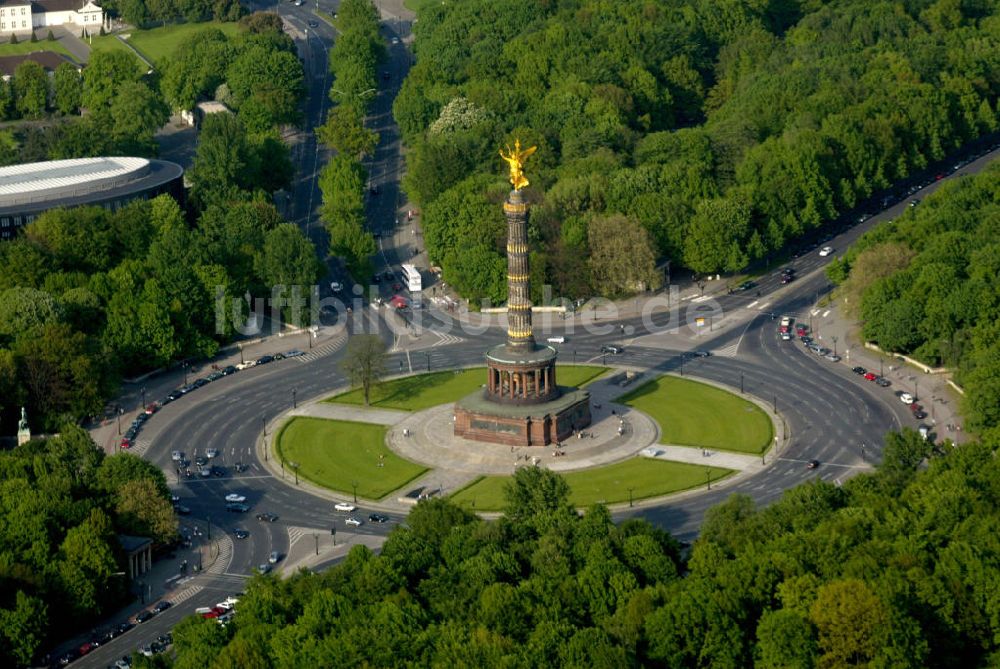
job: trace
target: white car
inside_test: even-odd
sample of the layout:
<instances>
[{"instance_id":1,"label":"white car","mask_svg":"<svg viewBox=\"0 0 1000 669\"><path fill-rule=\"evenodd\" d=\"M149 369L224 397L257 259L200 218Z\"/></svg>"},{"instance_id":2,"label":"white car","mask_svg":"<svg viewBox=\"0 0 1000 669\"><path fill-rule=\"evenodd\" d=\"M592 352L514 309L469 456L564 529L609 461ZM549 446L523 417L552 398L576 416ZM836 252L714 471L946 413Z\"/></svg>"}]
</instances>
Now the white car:
<instances>
[{"instance_id":1,"label":"white car","mask_svg":"<svg viewBox=\"0 0 1000 669\"><path fill-rule=\"evenodd\" d=\"M210 458L214 458L219 456L219 450L214 448L210 448L206 450L206 457Z\"/></svg>"},{"instance_id":2,"label":"white car","mask_svg":"<svg viewBox=\"0 0 1000 669\"><path fill-rule=\"evenodd\" d=\"M565 336L553 336L547 338L547 343L556 343L560 344L565 343Z\"/></svg>"},{"instance_id":3,"label":"white car","mask_svg":"<svg viewBox=\"0 0 1000 669\"><path fill-rule=\"evenodd\" d=\"M331 282L330 286L332 291L340 293L343 289L343 284L339 282L333 281L335 282Z\"/></svg>"},{"instance_id":4,"label":"white car","mask_svg":"<svg viewBox=\"0 0 1000 669\"><path fill-rule=\"evenodd\" d=\"M210 468L206 467L200 470L200 476L203 478L210 478L212 473Z\"/></svg>"},{"instance_id":5,"label":"white car","mask_svg":"<svg viewBox=\"0 0 1000 669\"><path fill-rule=\"evenodd\" d=\"M241 503L245 502L247 498L241 494L232 493L225 496L225 500L230 503Z\"/></svg>"},{"instance_id":6,"label":"white car","mask_svg":"<svg viewBox=\"0 0 1000 669\"><path fill-rule=\"evenodd\" d=\"M348 517L345 521L346 524L351 526L358 527L362 525L363 521L359 518L351 516L353 517Z\"/></svg>"},{"instance_id":7,"label":"white car","mask_svg":"<svg viewBox=\"0 0 1000 669\"><path fill-rule=\"evenodd\" d=\"M824 257L826 257L833 253L833 248L829 246L824 246L819 252L819 256Z\"/></svg>"},{"instance_id":8,"label":"white car","mask_svg":"<svg viewBox=\"0 0 1000 669\"><path fill-rule=\"evenodd\" d=\"M171 455L173 461L179 461L183 459L184 457L184 453L178 450L174 450Z\"/></svg>"},{"instance_id":9,"label":"white car","mask_svg":"<svg viewBox=\"0 0 1000 669\"><path fill-rule=\"evenodd\" d=\"M334 507L336 511L345 512L352 512L356 510L356 506L348 502L337 502Z\"/></svg>"},{"instance_id":10,"label":"white car","mask_svg":"<svg viewBox=\"0 0 1000 669\"><path fill-rule=\"evenodd\" d=\"M396 45L400 43L400 41L398 37L392 37L391 39L391 43L394 45Z\"/></svg>"},{"instance_id":11,"label":"white car","mask_svg":"<svg viewBox=\"0 0 1000 669\"><path fill-rule=\"evenodd\" d=\"M784 327L789 327L791 326L793 321L792 317L788 316L783 316L780 322L780 325Z\"/></svg>"},{"instance_id":12,"label":"white car","mask_svg":"<svg viewBox=\"0 0 1000 669\"><path fill-rule=\"evenodd\" d=\"M256 360L249 360L244 362L243 362L236 365L236 369L241 371L252 367L256 365Z\"/></svg>"},{"instance_id":13,"label":"white car","mask_svg":"<svg viewBox=\"0 0 1000 669\"><path fill-rule=\"evenodd\" d=\"M914 403L914 397L910 393L904 392L900 396L900 401L907 405L910 405Z\"/></svg>"}]
</instances>

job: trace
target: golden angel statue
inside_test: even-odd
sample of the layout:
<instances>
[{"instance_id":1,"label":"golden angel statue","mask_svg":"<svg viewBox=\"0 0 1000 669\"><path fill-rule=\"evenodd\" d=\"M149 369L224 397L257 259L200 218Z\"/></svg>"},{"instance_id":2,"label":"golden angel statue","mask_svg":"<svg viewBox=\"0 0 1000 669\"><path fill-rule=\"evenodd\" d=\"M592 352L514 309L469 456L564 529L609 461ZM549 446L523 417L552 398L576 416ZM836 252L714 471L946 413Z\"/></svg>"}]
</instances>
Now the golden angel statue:
<instances>
[{"instance_id":1,"label":"golden angel statue","mask_svg":"<svg viewBox=\"0 0 1000 669\"><path fill-rule=\"evenodd\" d=\"M498 154L509 164L510 180L515 190L520 190L525 186L529 185L529 181L525 177L523 171L524 160L530 156L536 151L537 147L533 146L522 151L519 139L515 141L515 146L513 150L507 145L507 154L501 149Z\"/></svg>"}]
</instances>

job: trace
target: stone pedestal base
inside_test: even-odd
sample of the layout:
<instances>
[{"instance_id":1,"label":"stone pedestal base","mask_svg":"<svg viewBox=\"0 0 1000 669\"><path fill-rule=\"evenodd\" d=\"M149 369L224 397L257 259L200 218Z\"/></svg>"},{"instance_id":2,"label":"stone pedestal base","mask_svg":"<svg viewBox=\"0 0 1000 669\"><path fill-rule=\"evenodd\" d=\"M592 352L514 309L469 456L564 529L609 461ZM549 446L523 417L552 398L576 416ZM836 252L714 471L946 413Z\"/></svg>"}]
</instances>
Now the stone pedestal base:
<instances>
[{"instance_id":1,"label":"stone pedestal base","mask_svg":"<svg viewBox=\"0 0 1000 669\"><path fill-rule=\"evenodd\" d=\"M481 390L455 403L455 415L454 434L467 439L516 446L544 446L562 441L572 436L574 432L587 427L591 422L589 392L562 387L560 396L554 401L525 406L501 405L491 401Z\"/></svg>"}]
</instances>

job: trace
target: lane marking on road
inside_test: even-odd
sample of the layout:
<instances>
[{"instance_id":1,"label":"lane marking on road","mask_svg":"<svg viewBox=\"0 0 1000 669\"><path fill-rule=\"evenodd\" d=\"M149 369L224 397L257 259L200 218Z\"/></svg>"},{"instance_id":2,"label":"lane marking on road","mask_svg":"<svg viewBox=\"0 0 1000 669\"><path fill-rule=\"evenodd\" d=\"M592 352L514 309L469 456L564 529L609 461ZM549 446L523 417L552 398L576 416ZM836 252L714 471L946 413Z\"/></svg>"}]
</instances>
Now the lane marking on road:
<instances>
[{"instance_id":1,"label":"lane marking on road","mask_svg":"<svg viewBox=\"0 0 1000 669\"><path fill-rule=\"evenodd\" d=\"M756 300L747 305L747 308L752 308L759 303L759 300Z\"/></svg>"},{"instance_id":2,"label":"lane marking on road","mask_svg":"<svg viewBox=\"0 0 1000 669\"><path fill-rule=\"evenodd\" d=\"M818 309L813 309L810 311L810 315L812 316L816 316L821 311Z\"/></svg>"},{"instance_id":3,"label":"lane marking on road","mask_svg":"<svg viewBox=\"0 0 1000 669\"><path fill-rule=\"evenodd\" d=\"M758 311L761 311L768 307L770 304L770 302L765 302L758 307Z\"/></svg>"},{"instance_id":4,"label":"lane marking on road","mask_svg":"<svg viewBox=\"0 0 1000 669\"><path fill-rule=\"evenodd\" d=\"M831 313L831 310L827 310L823 312L822 317L825 318Z\"/></svg>"},{"instance_id":5,"label":"lane marking on road","mask_svg":"<svg viewBox=\"0 0 1000 669\"><path fill-rule=\"evenodd\" d=\"M704 296L697 297L692 299L692 302L703 302L712 299L712 295L702 295Z\"/></svg>"}]
</instances>

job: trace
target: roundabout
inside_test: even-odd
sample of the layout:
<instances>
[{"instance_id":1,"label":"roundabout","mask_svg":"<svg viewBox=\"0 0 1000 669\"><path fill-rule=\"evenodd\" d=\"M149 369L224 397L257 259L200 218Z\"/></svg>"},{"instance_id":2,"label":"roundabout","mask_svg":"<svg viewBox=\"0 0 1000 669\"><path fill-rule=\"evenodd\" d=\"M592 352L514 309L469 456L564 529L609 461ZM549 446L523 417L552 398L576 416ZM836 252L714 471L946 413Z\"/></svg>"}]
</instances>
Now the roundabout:
<instances>
[{"instance_id":1,"label":"roundabout","mask_svg":"<svg viewBox=\"0 0 1000 669\"><path fill-rule=\"evenodd\" d=\"M759 471L780 419L762 406L708 384L668 375L644 380L618 369L561 366L561 374L586 384L592 403L592 423L562 442L546 446L524 447L470 440L454 434L455 402L465 392L468 378L479 378L479 369L398 378L384 383L370 408L355 403L354 391L300 405L272 421L273 440L263 447L271 449L270 466L287 484L301 486L300 478L335 495L347 496L370 507L404 512L423 496L454 496L456 501L483 512L499 511L502 483L520 467L539 466L567 475L576 505L583 507L596 503L633 505L637 501L663 502L666 495L716 483L728 477ZM672 401L691 416L684 420L662 410ZM667 434L685 436L683 444L664 438L663 415L672 421ZM413 407L411 411L382 408L386 405ZM650 414L629 403L641 404Z\"/></svg>"}]
</instances>

